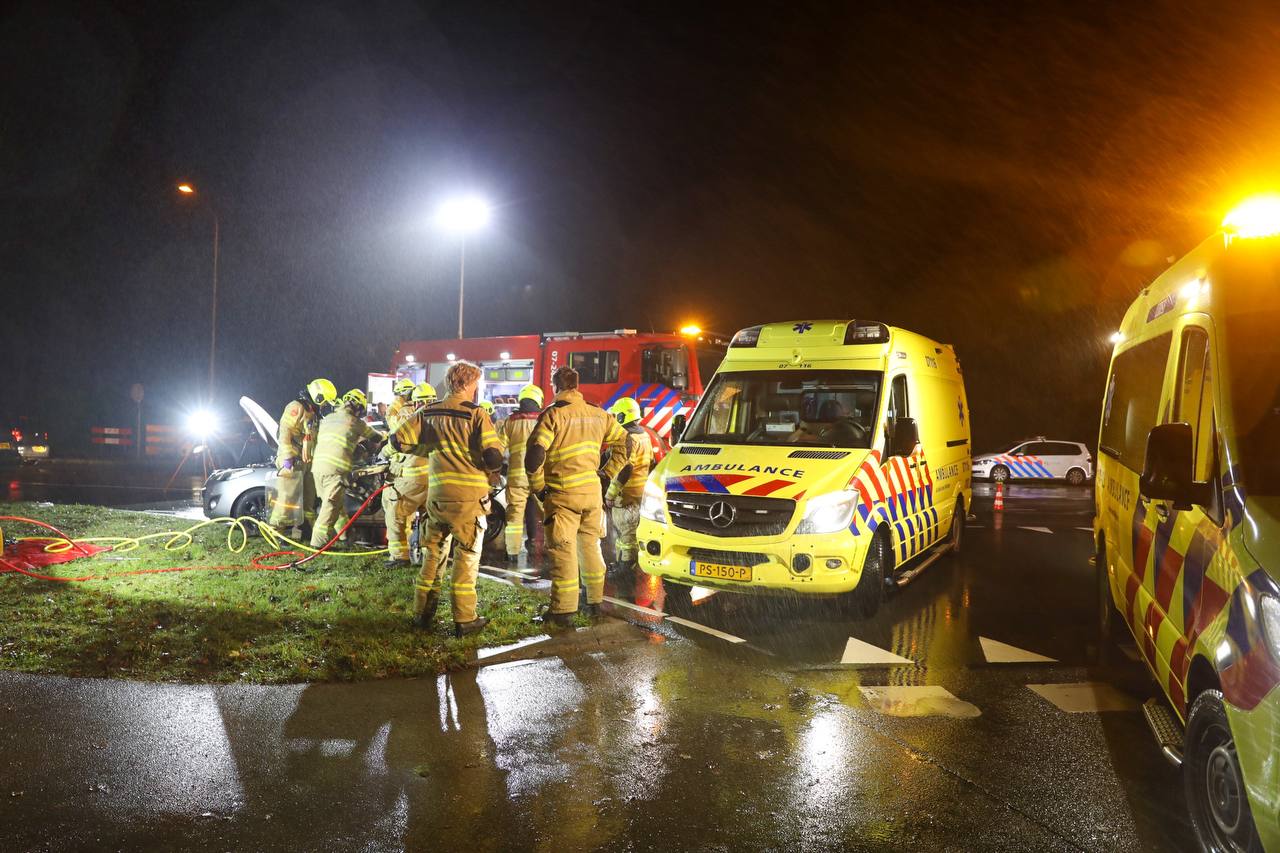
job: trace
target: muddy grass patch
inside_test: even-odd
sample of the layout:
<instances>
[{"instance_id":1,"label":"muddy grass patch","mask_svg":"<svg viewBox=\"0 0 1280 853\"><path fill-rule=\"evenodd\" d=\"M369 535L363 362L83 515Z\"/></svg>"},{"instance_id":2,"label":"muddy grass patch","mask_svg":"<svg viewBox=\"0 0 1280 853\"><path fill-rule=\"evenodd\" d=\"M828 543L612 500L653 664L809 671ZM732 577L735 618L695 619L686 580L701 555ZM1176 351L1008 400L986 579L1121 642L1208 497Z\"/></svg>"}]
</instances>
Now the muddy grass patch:
<instances>
[{"instance_id":1,"label":"muddy grass patch","mask_svg":"<svg viewBox=\"0 0 1280 853\"><path fill-rule=\"evenodd\" d=\"M453 639L447 588L440 609L440 627L430 635L409 630L415 569L387 570L382 557L321 556L307 565L308 571L196 571L120 577L119 572L180 566L248 565L251 558L270 550L254 538L239 555L228 552L224 527L198 530L190 547L166 552L158 541L125 553L108 553L55 566L43 573L56 575L117 574L107 579L74 584L34 580L12 572L0 572L0 668L25 672L172 681L255 682L269 683L368 679L435 674L465 664L477 647L507 644L540 632L531 619L541 599L530 591L481 578L479 584L480 612L492 620L481 634L462 640ZM0 514L28 516L53 524L74 537L134 536L187 528L195 522L156 515L91 507L10 504ZM5 537L43 535L30 527L7 521L3 526Z\"/></svg>"}]
</instances>

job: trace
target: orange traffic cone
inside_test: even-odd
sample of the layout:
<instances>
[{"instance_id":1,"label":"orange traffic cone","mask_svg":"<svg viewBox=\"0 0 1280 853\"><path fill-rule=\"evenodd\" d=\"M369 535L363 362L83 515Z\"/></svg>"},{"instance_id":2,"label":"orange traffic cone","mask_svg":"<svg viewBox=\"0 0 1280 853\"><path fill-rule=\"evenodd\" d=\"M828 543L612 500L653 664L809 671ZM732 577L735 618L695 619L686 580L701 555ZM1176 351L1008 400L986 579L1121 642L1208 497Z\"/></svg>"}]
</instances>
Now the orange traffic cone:
<instances>
[{"instance_id":1,"label":"orange traffic cone","mask_svg":"<svg viewBox=\"0 0 1280 853\"><path fill-rule=\"evenodd\" d=\"M999 481L996 486L996 490L993 507L994 511L1003 511L1004 506L1003 483Z\"/></svg>"}]
</instances>

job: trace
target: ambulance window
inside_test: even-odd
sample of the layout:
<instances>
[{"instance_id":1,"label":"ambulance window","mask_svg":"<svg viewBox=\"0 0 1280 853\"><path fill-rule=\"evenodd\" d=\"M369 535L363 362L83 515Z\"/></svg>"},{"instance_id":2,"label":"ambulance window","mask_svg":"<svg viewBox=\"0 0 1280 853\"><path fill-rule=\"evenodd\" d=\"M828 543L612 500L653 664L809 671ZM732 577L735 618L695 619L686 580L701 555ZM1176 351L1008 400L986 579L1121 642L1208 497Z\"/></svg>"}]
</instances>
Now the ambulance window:
<instances>
[{"instance_id":1,"label":"ambulance window","mask_svg":"<svg viewBox=\"0 0 1280 853\"><path fill-rule=\"evenodd\" d=\"M580 384L608 384L617 382L619 373L619 351L587 351L585 352L572 352L568 354L568 365L580 373Z\"/></svg>"},{"instance_id":2,"label":"ambulance window","mask_svg":"<svg viewBox=\"0 0 1280 853\"><path fill-rule=\"evenodd\" d=\"M898 417L909 417L910 413L907 384L907 377L902 374L893 379L887 417L892 422Z\"/></svg>"},{"instance_id":3,"label":"ambulance window","mask_svg":"<svg viewBox=\"0 0 1280 853\"><path fill-rule=\"evenodd\" d=\"M1205 330L1193 327L1185 330L1183 335L1173 418L1174 422L1186 422L1192 427L1195 447L1194 465L1195 481L1204 482L1212 478L1214 424L1213 419L1213 397L1208 335Z\"/></svg>"}]
</instances>

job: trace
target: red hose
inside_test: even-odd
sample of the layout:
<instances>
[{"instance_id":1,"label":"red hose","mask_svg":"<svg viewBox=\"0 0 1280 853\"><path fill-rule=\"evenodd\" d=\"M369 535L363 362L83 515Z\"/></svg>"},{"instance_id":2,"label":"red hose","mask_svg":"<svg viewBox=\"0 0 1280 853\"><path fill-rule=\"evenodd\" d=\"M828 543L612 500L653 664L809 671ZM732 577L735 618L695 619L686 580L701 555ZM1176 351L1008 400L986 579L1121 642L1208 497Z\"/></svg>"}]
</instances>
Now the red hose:
<instances>
[{"instance_id":1,"label":"red hose","mask_svg":"<svg viewBox=\"0 0 1280 853\"><path fill-rule=\"evenodd\" d=\"M388 486L384 485L373 492L350 518L346 524L321 548L310 554L294 550L277 551L251 558L249 565L190 566L130 570L104 575L88 575L72 577L46 575L34 572L6 560L0 555L0 565L20 574L34 579L58 582L81 582L110 579L114 577L194 571L275 571L298 567L325 552L344 534L369 505ZM0 516L0 521L13 521L29 523L50 530L73 547L88 555L90 553L61 531L49 524L33 519L14 516ZM301 559L278 564L264 565L263 561L271 558L297 554Z\"/></svg>"}]
</instances>

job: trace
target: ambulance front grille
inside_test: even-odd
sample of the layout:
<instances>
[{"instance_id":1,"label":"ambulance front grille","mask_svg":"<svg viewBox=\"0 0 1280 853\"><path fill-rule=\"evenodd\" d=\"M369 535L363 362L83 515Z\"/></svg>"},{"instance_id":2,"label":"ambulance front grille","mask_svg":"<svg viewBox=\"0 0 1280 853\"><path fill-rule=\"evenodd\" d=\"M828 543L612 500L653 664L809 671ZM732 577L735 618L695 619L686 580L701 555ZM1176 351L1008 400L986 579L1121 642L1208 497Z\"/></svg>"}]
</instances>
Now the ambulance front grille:
<instances>
[{"instance_id":1,"label":"ambulance front grille","mask_svg":"<svg viewBox=\"0 0 1280 853\"><path fill-rule=\"evenodd\" d=\"M796 450L788 454L788 458L801 459L828 460L836 460L843 459L851 454L845 451L817 450Z\"/></svg>"},{"instance_id":2,"label":"ambulance front grille","mask_svg":"<svg viewBox=\"0 0 1280 853\"><path fill-rule=\"evenodd\" d=\"M720 494L684 492L669 492L667 498L668 511L673 522L677 527L699 533L720 537L774 536L783 533L791 521L796 505L795 500Z\"/></svg>"}]
</instances>

